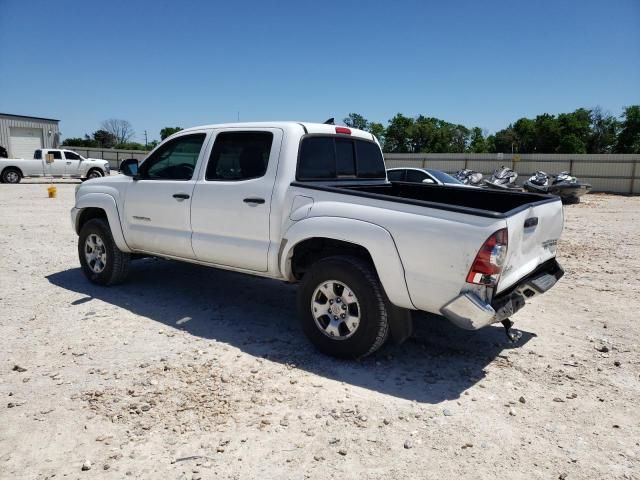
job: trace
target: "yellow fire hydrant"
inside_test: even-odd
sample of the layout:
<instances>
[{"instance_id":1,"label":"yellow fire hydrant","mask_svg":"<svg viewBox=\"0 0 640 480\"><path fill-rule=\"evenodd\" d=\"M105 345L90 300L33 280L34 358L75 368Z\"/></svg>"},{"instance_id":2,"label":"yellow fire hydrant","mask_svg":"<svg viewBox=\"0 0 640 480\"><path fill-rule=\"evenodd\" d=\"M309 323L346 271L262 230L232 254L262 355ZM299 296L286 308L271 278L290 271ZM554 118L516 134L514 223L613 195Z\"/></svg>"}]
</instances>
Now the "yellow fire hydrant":
<instances>
[{"instance_id":1,"label":"yellow fire hydrant","mask_svg":"<svg viewBox=\"0 0 640 480\"><path fill-rule=\"evenodd\" d=\"M49 198L56 198L57 192L57 188L54 186L52 185L47 188Z\"/></svg>"}]
</instances>

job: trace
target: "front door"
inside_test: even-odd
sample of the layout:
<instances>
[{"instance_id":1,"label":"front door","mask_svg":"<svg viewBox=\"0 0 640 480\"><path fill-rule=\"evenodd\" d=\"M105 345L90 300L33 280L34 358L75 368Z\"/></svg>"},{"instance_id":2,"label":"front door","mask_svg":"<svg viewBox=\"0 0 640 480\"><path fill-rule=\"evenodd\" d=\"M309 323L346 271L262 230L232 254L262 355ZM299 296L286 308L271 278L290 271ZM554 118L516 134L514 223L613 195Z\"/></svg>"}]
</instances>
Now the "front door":
<instances>
[{"instance_id":1,"label":"front door","mask_svg":"<svg viewBox=\"0 0 640 480\"><path fill-rule=\"evenodd\" d=\"M271 198L274 187L283 130L272 128L258 129L228 129L215 131L216 135L207 166L200 175L201 179L196 185L191 206L192 240L193 249L197 259L211 263L249 270L265 272L267 268L270 243L269 221L271 205Z\"/></svg>"},{"instance_id":2,"label":"front door","mask_svg":"<svg viewBox=\"0 0 640 480\"><path fill-rule=\"evenodd\" d=\"M82 157L76 153L64 150L65 162L65 176L77 177L81 177L80 168Z\"/></svg>"},{"instance_id":3,"label":"front door","mask_svg":"<svg viewBox=\"0 0 640 480\"><path fill-rule=\"evenodd\" d=\"M140 165L138 179L133 179L127 189L124 209L128 244L132 249L184 258L193 258L194 254L191 245L190 207L196 178L198 163L207 135L206 130L181 135L163 144Z\"/></svg>"}]
</instances>

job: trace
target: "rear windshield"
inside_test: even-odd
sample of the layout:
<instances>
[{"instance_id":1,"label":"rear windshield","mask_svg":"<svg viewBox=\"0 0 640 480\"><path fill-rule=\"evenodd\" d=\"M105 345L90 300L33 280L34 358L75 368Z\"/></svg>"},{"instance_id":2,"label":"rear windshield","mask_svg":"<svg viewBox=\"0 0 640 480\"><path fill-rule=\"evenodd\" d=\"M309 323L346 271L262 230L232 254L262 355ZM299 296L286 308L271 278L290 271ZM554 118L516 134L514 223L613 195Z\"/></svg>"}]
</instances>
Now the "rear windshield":
<instances>
[{"instance_id":1,"label":"rear windshield","mask_svg":"<svg viewBox=\"0 0 640 480\"><path fill-rule=\"evenodd\" d=\"M386 174L382 154L378 145L373 142L354 138L334 136L318 136L314 135L303 138L300 146L297 175L297 180L320 180L364 178L371 179L386 179Z\"/></svg>"}]
</instances>

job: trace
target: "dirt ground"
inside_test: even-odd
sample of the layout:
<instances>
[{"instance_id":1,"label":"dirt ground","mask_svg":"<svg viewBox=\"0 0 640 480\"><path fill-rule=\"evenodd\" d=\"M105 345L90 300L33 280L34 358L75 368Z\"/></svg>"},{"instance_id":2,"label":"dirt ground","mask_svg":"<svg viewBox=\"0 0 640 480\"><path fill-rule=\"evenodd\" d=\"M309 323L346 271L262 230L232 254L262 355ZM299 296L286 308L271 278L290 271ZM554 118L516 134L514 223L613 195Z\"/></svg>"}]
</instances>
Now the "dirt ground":
<instances>
[{"instance_id":1,"label":"dirt ground","mask_svg":"<svg viewBox=\"0 0 640 480\"><path fill-rule=\"evenodd\" d=\"M46 184L0 185L0 479L90 478L241 479L381 479L412 478L443 479L639 479L640 471L640 198L590 194L580 205L565 206L566 226L558 253L567 275L548 293L535 299L513 318L524 336L516 346L509 345L499 325L476 332L464 332L436 317L418 316L416 335L402 346L388 346L361 362L336 361L314 352L298 328L295 307L295 286L191 265L152 259L135 261L129 282L119 287L101 288L88 284L77 265L76 238L67 215L73 203L74 185L59 184L57 199L46 199Z\"/></svg>"}]
</instances>

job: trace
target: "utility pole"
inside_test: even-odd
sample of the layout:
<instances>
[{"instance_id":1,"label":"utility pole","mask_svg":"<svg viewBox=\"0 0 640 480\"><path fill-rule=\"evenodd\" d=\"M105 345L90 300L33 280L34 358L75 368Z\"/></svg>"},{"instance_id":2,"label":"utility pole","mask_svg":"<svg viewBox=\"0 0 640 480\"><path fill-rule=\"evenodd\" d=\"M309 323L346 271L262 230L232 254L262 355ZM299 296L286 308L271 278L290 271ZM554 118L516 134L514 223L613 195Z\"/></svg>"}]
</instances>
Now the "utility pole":
<instances>
[{"instance_id":1,"label":"utility pole","mask_svg":"<svg viewBox=\"0 0 640 480\"><path fill-rule=\"evenodd\" d=\"M145 148L147 148L148 144L147 132L145 129L144 133L145 139Z\"/></svg>"}]
</instances>

